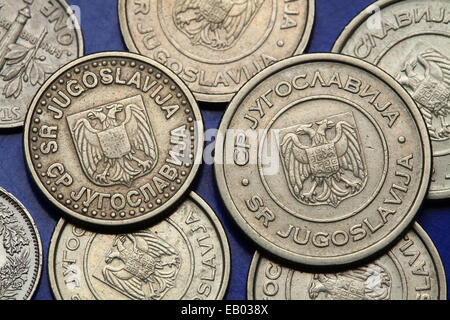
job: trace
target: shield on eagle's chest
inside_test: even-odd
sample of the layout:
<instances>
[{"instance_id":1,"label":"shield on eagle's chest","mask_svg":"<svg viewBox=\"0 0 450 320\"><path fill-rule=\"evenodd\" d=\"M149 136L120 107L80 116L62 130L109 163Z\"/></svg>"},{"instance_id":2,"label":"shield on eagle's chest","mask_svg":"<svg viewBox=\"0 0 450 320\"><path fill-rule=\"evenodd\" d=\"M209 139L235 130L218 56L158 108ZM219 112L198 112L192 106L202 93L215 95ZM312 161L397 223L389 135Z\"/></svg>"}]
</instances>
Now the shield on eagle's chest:
<instances>
[{"instance_id":1,"label":"shield on eagle's chest","mask_svg":"<svg viewBox=\"0 0 450 320\"><path fill-rule=\"evenodd\" d=\"M230 11L232 7L232 3L228 2L225 2L221 0L200 0L200 8L201 12L204 16L208 17L211 22L215 23L219 23L225 19Z\"/></svg>"},{"instance_id":2,"label":"shield on eagle's chest","mask_svg":"<svg viewBox=\"0 0 450 320\"><path fill-rule=\"evenodd\" d=\"M111 159L118 159L126 155L131 152L131 147L130 143L129 138L123 124L122 125L109 129L102 131L97 134L99 139L100 144L105 156Z\"/></svg>"},{"instance_id":3,"label":"shield on eagle's chest","mask_svg":"<svg viewBox=\"0 0 450 320\"><path fill-rule=\"evenodd\" d=\"M437 106L447 106L450 95L450 91L445 84L440 82L434 81L423 81L416 90L413 94L413 98L419 103L424 106L432 110Z\"/></svg>"},{"instance_id":4,"label":"shield on eagle's chest","mask_svg":"<svg viewBox=\"0 0 450 320\"><path fill-rule=\"evenodd\" d=\"M335 147L333 143L329 143L320 146L312 147L306 150L312 174L319 177L325 177L337 172L339 169L339 163Z\"/></svg>"}]
</instances>

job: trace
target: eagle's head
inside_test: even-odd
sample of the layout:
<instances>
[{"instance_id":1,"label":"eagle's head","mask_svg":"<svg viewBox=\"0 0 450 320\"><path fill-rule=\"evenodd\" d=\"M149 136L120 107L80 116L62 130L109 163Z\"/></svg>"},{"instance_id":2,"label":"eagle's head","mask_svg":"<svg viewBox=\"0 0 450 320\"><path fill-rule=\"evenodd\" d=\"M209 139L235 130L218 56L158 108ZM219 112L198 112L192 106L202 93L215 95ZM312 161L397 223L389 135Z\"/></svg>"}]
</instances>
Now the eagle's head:
<instances>
[{"instance_id":1,"label":"eagle's head","mask_svg":"<svg viewBox=\"0 0 450 320\"><path fill-rule=\"evenodd\" d=\"M93 120L99 120L102 124L106 119L107 118L106 116L103 112L103 111L102 107L91 110L88 114L88 119Z\"/></svg>"},{"instance_id":2,"label":"eagle's head","mask_svg":"<svg viewBox=\"0 0 450 320\"><path fill-rule=\"evenodd\" d=\"M311 122L310 124L302 125L298 126L296 132L297 135L307 135L312 138L315 134L315 130L313 129L312 128L313 124Z\"/></svg>"},{"instance_id":3,"label":"eagle's head","mask_svg":"<svg viewBox=\"0 0 450 320\"><path fill-rule=\"evenodd\" d=\"M326 130L334 127L335 123L334 122L327 119L325 119L318 122L316 122L317 126L318 126L317 133L321 135L325 135Z\"/></svg>"}]
</instances>

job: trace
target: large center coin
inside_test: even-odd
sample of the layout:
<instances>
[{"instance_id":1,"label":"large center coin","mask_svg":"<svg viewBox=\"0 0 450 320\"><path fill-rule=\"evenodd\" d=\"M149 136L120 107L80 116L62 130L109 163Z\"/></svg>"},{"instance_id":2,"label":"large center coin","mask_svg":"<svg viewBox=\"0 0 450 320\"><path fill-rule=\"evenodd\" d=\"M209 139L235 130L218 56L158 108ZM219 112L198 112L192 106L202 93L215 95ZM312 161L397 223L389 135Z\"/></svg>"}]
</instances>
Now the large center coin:
<instances>
[{"instance_id":1,"label":"large center coin","mask_svg":"<svg viewBox=\"0 0 450 320\"><path fill-rule=\"evenodd\" d=\"M371 255L387 246L401 234L413 219L424 197L430 179L431 151L425 124L412 99L400 85L378 68L354 58L331 54L315 54L287 59L265 70L254 78L236 95L222 120L217 140L215 173L221 194L230 213L245 233L265 250L290 261L312 265L339 265L353 262Z\"/></svg>"},{"instance_id":2,"label":"large center coin","mask_svg":"<svg viewBox=\"0 0 450 320\"><path fill-rule=\"evenodd\" d=\"M119 15L122 33L126 44L129 50L151 58L165 65L181 77L188 85L198 100L210 102L228 102L239 89L254 75L274 62L303 52L308 42L311 33L314 17L314 0L285 1L281 0L204 0L200 1L182 0L155 0L141 1L119 0Z\"/></svg>"},{"instance_id":3,"label":"large center coin","mask_svg":"<svg viewBox=\"0 0 450 320\"><path fill-rule=\"evenodd\" d=\"M54 204L70 216L91 224L110 225L133 224L154 217L175 203L186 192L196 173L201 159L203 147L203 123L197 104L189 90L176 75L163 66L153 61L134 54L111 52L106 52L82 58L66 66L50 78L34 99L26 121L24 141L27 164L37 185Z\"/></svg>"}]
</instances>

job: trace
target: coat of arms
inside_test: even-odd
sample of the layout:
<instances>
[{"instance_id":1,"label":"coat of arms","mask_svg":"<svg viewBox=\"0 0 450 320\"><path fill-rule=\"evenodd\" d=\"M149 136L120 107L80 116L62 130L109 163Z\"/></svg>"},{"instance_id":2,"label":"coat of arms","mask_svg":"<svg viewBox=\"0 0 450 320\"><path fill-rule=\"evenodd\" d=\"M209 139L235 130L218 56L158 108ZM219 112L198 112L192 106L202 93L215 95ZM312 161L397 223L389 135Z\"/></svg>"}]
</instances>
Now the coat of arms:
<instances>
[{"instance_id":1,"label":"coat of arms","mask_svg":"<svg viewBox=\"0 0 450 320\"><path fill-rule=\"evenodd\" d=\"M340 114L314 123L304 124L282 130L283 137L280 147L280 154L285 176L292 194L301 203L309 205L329 205L336 207L344 200L357 194L364 188L367 180L367 170L364 160L354 119L351 113Z\"/></svg>"},{"instance_id":2,"label":"coat of arms","mask_svg":"<svg viewBox=\"0 0 450 320\"><path fill-rule=\"evenodd\" d=\"M94 276L99 280L132 299L139 300L161 300L169 290L174 287L177 276L180 269L181 261L180 255L176 249L150 230L146 230L141 232L116 236L110 249L105 258L106 265L102 268L101 275Z\"/></svg>"},{"instance_id":3,"label":"coat of arms","mask_svg":"<svg viewBox=\"0 0 450 320\"><path fill-rule=\"evenodd\" d=\"M80 162L85 173L92 182L104 186L120 184L130 186L135 179L149 173L156 165L158 154L156 143L149 118L145 109L144 103L141 96L137 96L101 106L92 108L82 112L68 116L67 119L72 137Z\"/></svg>"},{"instance_id":4,"label":"coat of arms","mask_svg":"<svg viewBox=\"0 0 450 320\"><path fill-rule=\"evenodd\" d=\"M193 45L201 45L218 50L226 50L233 46L254 18L265 0L176 0L173 12L173 18L176 26L181 31L190 39Z\"/></svg>"},{"instance_id":5,"label":"coat of arms","mask_svg":"<svg viewBox=\"0 0 450 320\"><path fill-rule=\"evenodd\" d=\"M397 79L409 92L418 105L424 117L432 140L441 141L446 140L450 138L450 124L448 120L450 113L450 59L435 49L420 42L418 45L419 50L415 50L406 60L400 72L397 76Z\"/></svg>"},{"instance_id":6,"label":"coat of arms","mask_svg":"<svg viewBox=\"0 0 450 320\"><path fill-rule=\"evenodd\" d=\"M380 265L376 263L350 271L333 274L314 274L309 287L309 297L314 300L318 299L325 300L389 300L391 296L392 282L391 277L385 269Z\"/></svg>"}]
</instances>

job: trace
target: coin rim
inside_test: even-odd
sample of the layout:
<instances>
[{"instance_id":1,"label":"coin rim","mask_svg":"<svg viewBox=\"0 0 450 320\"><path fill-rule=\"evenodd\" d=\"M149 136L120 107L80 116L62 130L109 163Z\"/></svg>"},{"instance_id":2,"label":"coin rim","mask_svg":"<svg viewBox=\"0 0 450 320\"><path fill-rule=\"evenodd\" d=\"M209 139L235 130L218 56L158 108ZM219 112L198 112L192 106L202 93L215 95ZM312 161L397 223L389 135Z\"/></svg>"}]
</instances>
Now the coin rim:
<instances>
[{"instance_id":1,"label":"coin rim","mask_svg":"<svg viewBox=\"0 0 450 320\"><path fill-rule=\"evenodd\" d=\"M178 203L186 194L197 174L202 161L204 146L204 125L202 116L199 107L190 90L179 77L169 69L155 61L137 54L117 51L106 51L81 57L67 64L50 77L36 94L28 111L25 122L23 142L25 156L28 170L39 189L49 200L54 205L65 213L77 220L86 223L99 226L116 227L131 226L144 221L148 221L162 214ZM173 81L177 84L186 96L192 107L198 134L196 155L193 160L192 169L185 182L173 197L158 208L150 213L144 214L137 217L124 220L105 220L84 216L81 214L73 211L58 202L51 193L47 190L34 169L29 148L29 137L34 110L38 107L38 103L43 94L54 81L63 74L80 64L92 60L103 58L107 59L111 57L133 59L150 65L161 70Z\"/></svg>"},{"instance_id":2,"label":"coin rim","mask_svg":"<svg viewBox=\"0 0 450 320\"><path fill-rule=\"evenodd\" d=\"M222 300L224 297L227 291L229 283L231 270L231 251L226 233L220 220L212 208L208 205L204 199L194 192L190 192L190 193L185 200L190 200L196 203L199 207L203 209L207 216L211 221L213 226L214 226L223 249L224 263L224 270L220 289L215 300ZM70 222L61 218L55 227L50 241L48 253L47 268L48 276L51 290L56 300L63 300L59 290L58 284L56 280L55 263L56 263L55 259L57 246L62 231L66 224L72 224Z\"/></svg>"},{"instance_id":3,"label":"coin rim","mask_svg":"<svg viewBox=\"0 0 450 320\"><path fill-rule=\"evenodd\" d=\"M416 222L415 222L409 231L409 232L413 231L417 234L424 244L435 266L438 279L439 293L438 300L447 300L447 289L446 276L444 266L442 260L436 247L432 240L426 231ZM263 257L258 251L255 251L249 269L247 279L247 300L254 300L254 290L256 274L257 269L260 262Z\"/></svg>"},{"instance_id":4,"label":"coin rim","mask_svg":"<svg viewBox=\"0 0 450 320\"><path fill-rule=\"evenodd\" d=\"M308 8L307 19L303 36L292 56L295 56L303 53L309 43L311 37L315 19L315 9L316 7L315 0L306 0L308 3ZM131 32L126 23L127 19L126 12L126 2L129 0L118 0L118 13L121 32L126 45L129 51L141 54L135 44ZM237 91L227 94L221 94L201 93L192 91L194 96L200 102L221 103L230 102L239 89Z\"/></svg>"},{"instance_id":5,"label":"coin rim","mask_svg":"<svg viewBox=\"0 0 450 320\"><path fill-rule=\"evenodd\" d=\"M80 23L77 17L69 5L65 0L57 0L64 8L69 15L69 18L71 18L74 24L75 33L77 37L77 40L79 44L78 49L78 58L84 56L85 50L83 33L81 27ZM25 118L21 121L14 123L15 124L3 125L0 121L0 129L5 129L18 128L23 127L25 123L26 116L25 114ZM33 102L34 98L33 98L27 107L27 114ZM40 91L38 90L35 94L36 94Z\"/></svg>"},{"instance_id":6,"label":"coin rim","mask_svg":"<svg viewBox=\"0 0 450 320\"><path fill-rule=\"evenodd\" d=\"M331 50L331 52L339 54L343 49L345 45L352 36L355 31L370 17L374 14L366 10L372 6L381 8L380 10L395 4L399 2L405 2L405 0L378 0L367 7L361 12L351 20L351 22L347 24L338 37L335 42ZM450 187L442 190L429 190L427 195L427 199L443 199L450 198ZM413 102L417 105L415 101Z\"/></svg>"},{"instance_id":7,"label":"coin rim","mask_svg":"<svg viewBox=\"0 0 450 320\"><path fill-rule=\"evenodd\" d=\"M34 232L36 239L37 245L36 243L37 249L37 255L36 259L38 263L37 268L35 275L35 280L32 287L27 290L27 295L24 300L31 300L35 293L40 281L42 273L43 261L43 253L42 242L39 230L31 214L25 207L16 197L6 190L0 186L0 194L4 194L5 196L10 198L23 212L25 217L27 218L30 225L30 231Z\"/></svg>"},{"instance_id":8,"label":"coin rim","mask_svg":"<svg viewBox=\"0 0 450 320\"><path fill-rule=\"evenodd\" d=\"M275 255L295 263L315 266L336 265L346 265L363 259L375 254L390 245L397 237L401 235L414 219L423 202L428 189L431 175L431 146L428 131L419 110L406 90L388 74L374 65L350 56L340 55L333 53L315 53L287 58L267 68L251 79L235 96L226 111L221 120L216 140L214 172L220 195L224 203L233 219L243 232L259 246ZM358 68L373 75L388 85L403 100L411 115L416 120L417 130L422 140L423 162L423 170L422 181L414 201L411 203L409 211L393 231L379 241L371 244L364 249L338 257L314 257L295 254L275 245L254 230L237 210L231 197L228 192L224 174L223 155L224 140L225 132L237 109L248 94L258 85L273 75L295 65L300 65L304 63L321 62L325 61L346 64Z\"/></svg>"}]
</instances>

